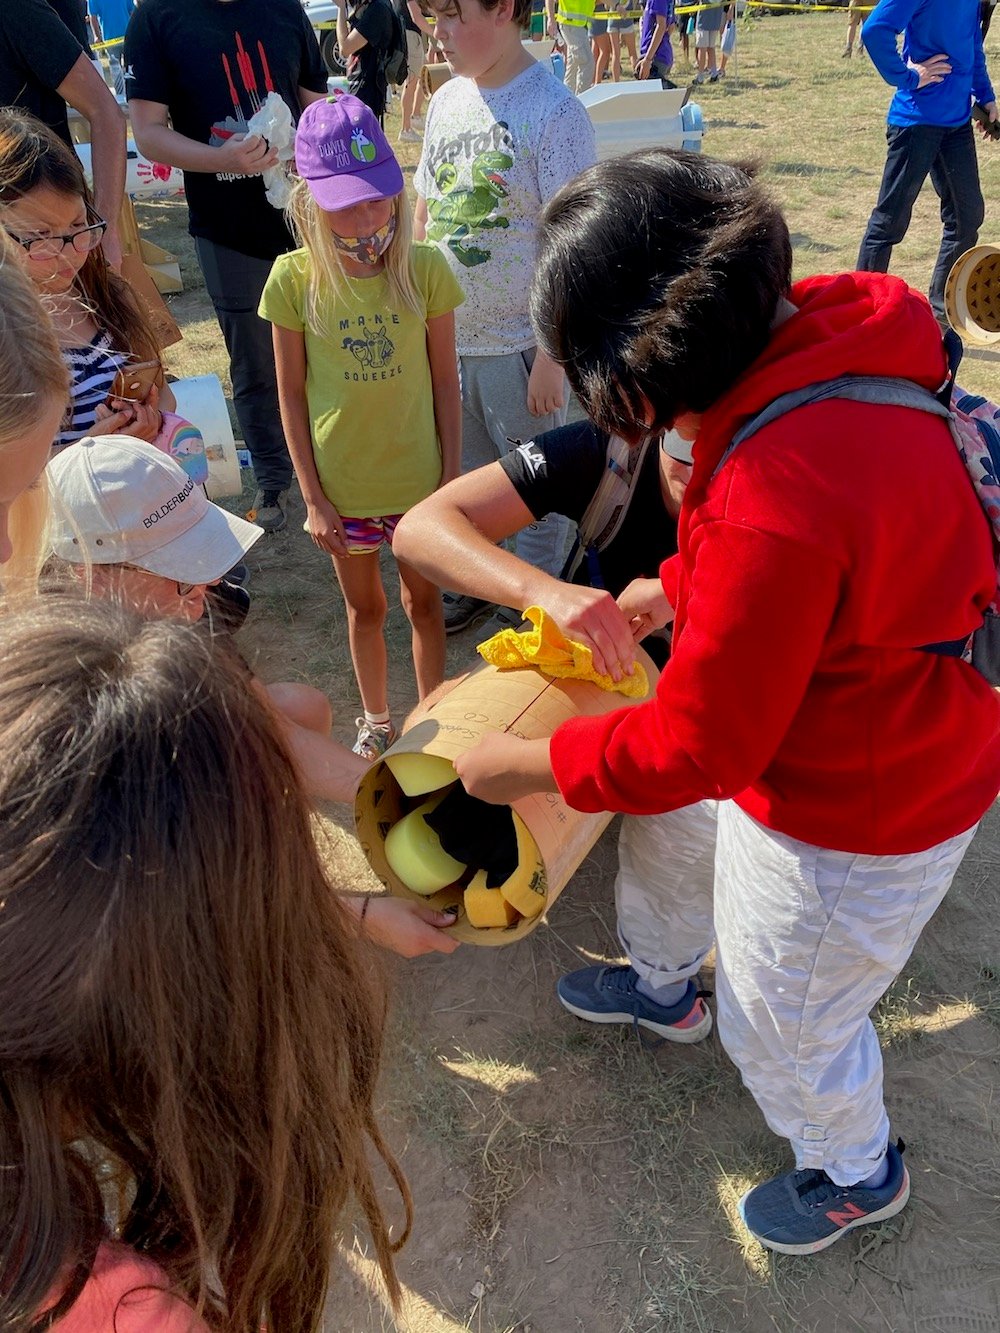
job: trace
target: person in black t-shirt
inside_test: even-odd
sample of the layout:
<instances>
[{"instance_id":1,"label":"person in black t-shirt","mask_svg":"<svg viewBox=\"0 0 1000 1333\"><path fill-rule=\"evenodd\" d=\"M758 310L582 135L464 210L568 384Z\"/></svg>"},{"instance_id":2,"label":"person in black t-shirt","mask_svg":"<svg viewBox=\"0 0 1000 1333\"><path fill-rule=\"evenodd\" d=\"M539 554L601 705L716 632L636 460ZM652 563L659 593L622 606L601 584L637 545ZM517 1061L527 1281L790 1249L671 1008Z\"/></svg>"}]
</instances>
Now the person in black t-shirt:
<instances>
[{"instance_id":1,"label":"person in black t-shirt","mask_svg":"<svg viewBox=\"0 0 1000 1333\"><path fill-rule=\"evenodd\" d=\"M67 120L67 102L90 123L95 206L108 225L101 245L108 262L118 268L122 259L117 227L124 193L126 158L125 117L81 43L59 15L58 5L42 0L2 0L0 7L0 106L16 106L30 112L54 130L68 145L72 143ZM71 0L64 13L72 22L77 12L77 0Z\"/></svg>"},{"instance_id":2,"label":"person in black t-shirt","mask_svg":"<svg viewBox=\"0 0 1000 1333\"><path fill-rule=\"evenodd\" d=\"M346 0L338 7L337 34L338 47L347 64L350 92L367 104L382 124L387 101L387 83L384 67L392 42L395 21L390 0L364 0L359 5Z\"/></svg>"},{"instance_id":3,"label":"person in black t-shirt","mask_svg":"<svg viewBox=\"0 0 1000 1333\"><path fill-rule=\"evenodd\" d=\"M598 670L608 669L603 663L630 660L632 641L643 629L629 614L628 587L634 580L656 578L661 564L677 551L677 516L691 470L689 462L676 460L654 441L644 458L619 529L603 550L585 553L568 585L495 545L550 513L562 514L579 524L608 467L608 436L587 422L560 426L512 449L499 461L462 475L412 508L398 525L393 541L394 552L439 584L521 611L528 605L541 605L569 636L592 648ZM669 651L665 639L649 635L641 644L661 667ZM680 454L685 446L668 436L668 445Z\"/></svg>"},{"instance_id":4,"label":"person in black t-shirt","mask_svg":"<svg viewBox=\"0 0 1000 1333\"><path fill-rule=\"evenodd\" d=\"M316 38L299 0L143 0L131 17L125 39L126 78L135 138L140 151L152 160L180 167L184 173L190 232L229 352L235 409L254 467L258 489L254 507L258 524L271 532L285 526L285 500L292 472L279 414L270 325L256 314L260 297L274 259L294 245L280 209L268 203L261 173L276 163L277 154L263 138L247 134L247 123L271 91L281 97L296 119L303 106L327 93L326 74Z\"/></svg>"}]
</instances>

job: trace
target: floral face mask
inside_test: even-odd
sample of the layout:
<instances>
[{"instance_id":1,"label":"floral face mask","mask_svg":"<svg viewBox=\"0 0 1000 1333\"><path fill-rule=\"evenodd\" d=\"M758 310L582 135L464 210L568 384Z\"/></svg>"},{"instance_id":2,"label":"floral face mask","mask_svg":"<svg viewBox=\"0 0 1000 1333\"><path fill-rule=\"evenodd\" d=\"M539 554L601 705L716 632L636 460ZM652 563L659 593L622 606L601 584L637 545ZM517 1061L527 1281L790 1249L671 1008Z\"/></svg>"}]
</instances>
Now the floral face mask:
<instances>
[{"instance_id":1,"label":"floral face mask","mask_svg":"<svg viewBox=\"0 0 1000 1333\"><path fill-rule=\"evenodd\" d=\"M339 236L335 232L331 232L335 248L362 263L369 265L375 265L388 248L394 237L396 229L396 219L393 213L385 225L369 236L348 238Z\"/></svg>"}]
</instances>

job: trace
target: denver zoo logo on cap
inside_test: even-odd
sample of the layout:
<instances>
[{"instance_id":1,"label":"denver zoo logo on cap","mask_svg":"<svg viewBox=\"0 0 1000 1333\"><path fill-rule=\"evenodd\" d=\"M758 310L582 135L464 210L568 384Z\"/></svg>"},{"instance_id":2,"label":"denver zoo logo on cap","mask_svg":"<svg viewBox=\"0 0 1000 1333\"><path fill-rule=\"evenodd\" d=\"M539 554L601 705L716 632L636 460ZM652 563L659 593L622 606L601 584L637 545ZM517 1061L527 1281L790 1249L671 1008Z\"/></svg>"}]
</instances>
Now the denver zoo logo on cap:
<instances>
[{"instance_id":1,"label":"denver zoo logo on cap","mask_svg":"<svg viewBox=\"0 0 1000 1333\"><path fill-rule=\"evenodd\" d=\"M351 153L359 162L370 163L375 160L377 153L374 143L365 134L360 127L353 131L351 138Z\"/></svg>"}]
</instances>

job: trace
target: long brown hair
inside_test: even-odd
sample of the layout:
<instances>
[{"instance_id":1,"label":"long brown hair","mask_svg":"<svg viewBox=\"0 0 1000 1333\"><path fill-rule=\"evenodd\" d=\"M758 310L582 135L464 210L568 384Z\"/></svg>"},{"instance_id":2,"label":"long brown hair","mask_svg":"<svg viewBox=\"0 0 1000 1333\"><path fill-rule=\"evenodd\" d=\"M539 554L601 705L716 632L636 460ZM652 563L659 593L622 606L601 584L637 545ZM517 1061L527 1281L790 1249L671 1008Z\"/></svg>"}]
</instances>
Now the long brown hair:
<instances>
[{"instance_id":1,"label":"long brown hair","mask_svg":"<svg viewBox=\"0 0 1000 1333\"><path fill-rule=\"evenodd\" d=\"M81 197L92 210L93 199L78 158L49 127L18 108L0 108L0 218L4 204L13 204L39 186L47 187L61 194ZM142 361L159 359L159 349L155 333L128 283L109 267L99 247L89 252L76 279L81 293L99 327L106 332L114 349Z\"/></svg>"},{"instance_id":2,"label":"long brown hair","mask_svg":"<svg viewBox=\"0 0 1000 1333\"><path fill-rule=\"evenodd\" d=\"M362 1205L392 1300L400 1295L391 1257L410 1229L409 1192L374 1123L373 1102L385 1006L382 985L320 863L297 774L270 714L248 684L244 667L199 627L165 621L145 622L114 605L54 592L0 620L0 1328L42 1328L72 1307L106 1235L100 1188L111 1164L125 1184L117 1237L159 1265L213 1329L241 1333L305 1333L318 1329L338 1220L351 1195ZM366 1156L366 1140L383 1156L407 1204L404 1234L391 1243Z\"/></svg>"}]
</instances>

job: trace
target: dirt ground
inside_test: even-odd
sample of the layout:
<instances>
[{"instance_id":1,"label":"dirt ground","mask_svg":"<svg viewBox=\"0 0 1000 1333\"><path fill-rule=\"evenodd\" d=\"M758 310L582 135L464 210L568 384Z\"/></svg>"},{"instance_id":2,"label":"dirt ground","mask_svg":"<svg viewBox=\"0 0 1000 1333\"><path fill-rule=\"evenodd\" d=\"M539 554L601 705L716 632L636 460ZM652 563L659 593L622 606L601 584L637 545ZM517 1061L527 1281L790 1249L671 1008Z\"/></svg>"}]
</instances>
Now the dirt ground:
<instances>
[{"instance_id":1,"label":"dirt ground","mask_svg":"<svg viewBox=\"0 0 1000 1333\"><path fill-rule=\"evenodd\" d=\"M502 949L461 948L454 956L388 964L395 998L381 1095L382 1122L413 1186L416 1232L398 1261L407 1299L397 1319L378 1296L365 1232L348 1227L334 1270L326 1327L330 1333L370 1333L399 1328L418 1333L651 1333L891 1330L909 1333L981 1333L1000 1329L1000 1132L995 1094L1000 1068L1000 811L986 819L953 888L906 970L875 1014L885 1053L887 1094L894 1132L905 1138L914 1196L906 1212L810 1261L771 1256L745 1237L734 1210L743 1189L788 1164L785 1147L770 1135L714 1036L701 1046L647 1050L631 1031L594 1029L564 1013L553 995L556 977L575 966L620 956L613 927L614 823L537 931L527 941ZM886 91L865 61L841 62L842 17L810 15L759 20L741 38L740 64L727 85L699 91L709 129L705 150L732 156L756 153L786 204L795 236L797 274L850 266L881 172ZM265 679L307 679L330 692L340 738L351 740L358 699L347 654L344 616L328 567L301 532L302 504L293 498L288 527L252 553L254 609L240 640ZM144 229L180 255L187 291L171 301L186 341L168 357L177 373L225 372L224 356L183 229L183 205L167 201L140 209ZM330 808L317 817L338 881L350 889L373 887L343 810ZM911 281L926 284L938 241L935 200L923 198L897 266ZM388 622L393 709L401 713L414 699L405 618L395 605ZM965 383L998 396L997 357L984 353L967 362ZM449 641L449 668L468 664L476 638L472 629ZM983 153L987 200L997 199L1000 169Z\"/></svg>"}]
</instances>

